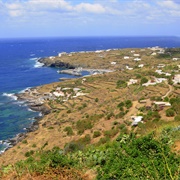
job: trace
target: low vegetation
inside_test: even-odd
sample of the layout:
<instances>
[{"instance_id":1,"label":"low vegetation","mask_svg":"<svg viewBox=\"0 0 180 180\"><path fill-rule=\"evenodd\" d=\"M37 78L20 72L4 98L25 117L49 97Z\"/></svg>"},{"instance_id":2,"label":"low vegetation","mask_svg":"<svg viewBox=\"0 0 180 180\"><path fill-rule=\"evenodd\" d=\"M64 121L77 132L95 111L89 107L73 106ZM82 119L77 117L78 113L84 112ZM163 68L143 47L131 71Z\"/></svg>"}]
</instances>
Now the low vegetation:
<instances>
[{"instance_id":1,"label":"low vegetation","mask_svg":"<svg viewBox=\"0 0 180 180\"><path fill-rule=\"evenodd\" d=\"M137 138L135 134L131 133L132 134L120 134L116 140L112 142L108 142L103 145L91 147L91 146L83 150L83 151L78 148L78 143L70 144L63 149L59 149L58 147L54 147L51 151L44 151L33 153L29 153L28 157L25 161L21 161L17 162L14 166L7 166L2 168L1 173L1 178L5 178L9 174L13 173L15 178L20 178L27 174L31 177L36 176L46 175L48 174L50 179L52 174L48 173L50 171L58 172L55 177L58 178L59 174L63 173L65 169L66 170L70 169L69 175L75 179L77 178L77 174L81 169L82 174L80 179L83 179L83 175L89 169L94 169L96 176L97 180L104 179L147 179L165 179L178 180L180 176L180 171L179 166L180 162L180 158L176 153L171 152L170 147L168 143L170 139L163 132L160 138L155 138L153 133L143 137Z\"/></svg>"}]
</instances>

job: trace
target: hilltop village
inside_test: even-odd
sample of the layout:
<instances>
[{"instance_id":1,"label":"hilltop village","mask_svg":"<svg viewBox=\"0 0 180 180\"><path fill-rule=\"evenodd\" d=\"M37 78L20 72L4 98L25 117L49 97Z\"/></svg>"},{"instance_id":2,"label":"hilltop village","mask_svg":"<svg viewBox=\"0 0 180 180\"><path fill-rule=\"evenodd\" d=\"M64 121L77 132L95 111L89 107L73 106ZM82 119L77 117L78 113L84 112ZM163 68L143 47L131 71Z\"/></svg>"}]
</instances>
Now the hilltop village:
<instances>
[{"instance_id":1,"label":"hilltop village","mask_svg":"<svg viewBox=\"0 0 180 180\"><path fill-rule=\"evenodd\" d=\"M33 127L29 129L27 134L23 134L21 141L18 138L14 139L16 145L11 148L0 156L0 164L5 165L16 162L27 158L27 153L38 151L41 149L46 150L51 150L54 146L59 147L66 151L71 143L78 143L83 146L100 145L110 141L116 140L120 134L128 135L132 132L139 137L155 132L157 136L161 133L162 129L167 127L180 128L180 48L170 48L151 47L142 49L118 49L98 50L94 52L84 52L59 53L58 56L54 56L40 59L39 62L47 66L57 68L58 73L65 73L77 76L77 79L70 79L62 78L61 81L29 89L23 93L18 95L18 100L26 100L30 108L33 110L42 112L43 117L35 122ZM179 130L176 137L174 135L172 150L177 153L180 149ZM89 75L82 76L84 72L88 72Z\"/></svg>"}]
</instances>

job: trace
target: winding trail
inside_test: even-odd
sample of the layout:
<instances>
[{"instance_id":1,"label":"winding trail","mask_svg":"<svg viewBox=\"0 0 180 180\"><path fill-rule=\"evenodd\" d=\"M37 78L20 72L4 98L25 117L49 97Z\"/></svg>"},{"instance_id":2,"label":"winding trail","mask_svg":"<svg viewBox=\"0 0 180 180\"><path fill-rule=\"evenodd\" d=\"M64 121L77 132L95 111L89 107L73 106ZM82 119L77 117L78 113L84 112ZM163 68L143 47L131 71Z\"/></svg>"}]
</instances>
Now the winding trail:
<instances>
[{"instance_id":1,"label":"winding trail","mask_svg":"<svg viewBox=\"0 0 180 180\"><path fill-rule=\"evenodd\" d=\"M173 86L169 85L166 81L166 83L169 87L169 91L163 96L162 97L163 99L169 95L174 89Z\"/></svg>"}]
</instances>

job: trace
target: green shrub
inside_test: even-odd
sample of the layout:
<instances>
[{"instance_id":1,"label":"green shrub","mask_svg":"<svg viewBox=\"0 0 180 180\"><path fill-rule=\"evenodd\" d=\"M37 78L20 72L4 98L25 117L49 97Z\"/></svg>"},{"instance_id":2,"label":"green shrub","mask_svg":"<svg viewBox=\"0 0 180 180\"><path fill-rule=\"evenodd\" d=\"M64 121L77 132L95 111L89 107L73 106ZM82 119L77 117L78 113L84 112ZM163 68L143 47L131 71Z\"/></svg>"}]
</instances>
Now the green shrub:
<instances>
[{"instance_id":1,"label":"green shrub","mask_svg":"<svg viewBox=\"0 0 180 180\"><path fill-rule=\"evenodd\" d=\"M101 132L99 131L94 131L93 135L93 139L94 138L101 136Z\"/></svg>"},{"instance_id":2,"label":"green shrub","mask_svg":"<svg viewBox=\"0 0 180 180\"><path fill-rule=\"evenodd\" d=\"M33 152L35 151L31 150L25 153L25 157L29 157L33 155L35 153Z\"/></svg>"},{"instance_id":3,"label":"green shrub","mask_svg":"<svg viewBox=\"0 0 180 180\"><path fill-rule=\"evenodd\" d=\"M67 144L66 144L64 148L64 152L65 154L70 152L74 152L80 150L82 150L84 148L83 145L78 142L71 142Z\"/></svg>"},{"instance_id":4,"label":"green shrub","mask_svg":"<svg viewBox=\"0 0 180 180\"><path fill-rule=\"evenodd\" d=\"M89 134L86 134L85 137L79 139L77 142L84 145L89 144L91 140L91 138Z\"/></svg>"},{"instance_id":5,"label":"green shrub","mask_svg":"<svg viewBox=\"0 0 180 180\"><path fill-rule=\"evenodd\" d=\"M132 107L132 101L130 100L126 100L125 103L126 108L128 109Z\"/></svg>"},{"instance_id":6,"label":"green shrub","mask_svg":"<svg viewBox=\"0 0 180 180\"><path fill-rule=\"evenodd\" d=\"M28 143L27 140L22 140L23 145L24 144L27 144Z\"/></svg>"},{"instance_id":7,"label":"green shrub","mask_svg":"<svg viewBox=\"0 0 180 180\"><path fill-rule=\"evenodd\" d=\"M100 100L97 98L95 98L95 102L98 102Z\"/></svg>"},{"instance_id":8,"label":"green shrub","mask_svg":"<svg viewBox=\"0 0 180 180\"><path fill-rule=\"evenodd\" d=\"M176 121L180 121L180 115L176 115L174 119Z\"/></svg>"},{"instance_id":9,"label":"green shrub","mask_svg":"<svg viewBox=\"0 0 180 180\"><path fill-rule=\"evenodd\" d=\"M126 82L122 80L118 80L116 84L116 87L119 88L123 88L127 87L127 83Z\"/></svg>"},{"instance_id":10,"label":"green shrub","mask_svg":"<svg viewBox=\"0 0 180 180\"><path fill-rule=\"evenodd\" d=\"M36 144L33 144L32 147L35 148L36 146Z\"/></svg>"},{"instance_id":11,"label":"green shrub","mask_svg":"<svg viewBox=\"0 0 180 180\"><path fill-rule=\"evenodd\" d=\"M119 127L121 130L125 128L127 126L124 124L120 124Z\"/></svg>"},{"instance_id":12,"label":"green shrub","mask_svg":"<svg viewBox=\"0 0 180 180\"><path fill-rule=\"evenodd\" d=\"M117 106L119 108L123 107L125 105L124 102L120 102Z\"/></svg>"},{"instance_id":13,"label":"green shrub","mask_svg":"<svg viewBox=\"0 0 180 180\"><path fill-rule=\"evenodd\" d=\"M92 121L85 119L87 120L78 120L76 124L76 127L78 131L78 134L82 134L85 130L90 129L93 127L93 126L91 122Z\"/></svg>"},{"instance_id":14,"label":"green shrub","mask_svg":"<svg viewBox=\"0 0 180 180\"><path fill-rule=\"evenodd\" d=\"M69 136L74 135L72 128L69 126L68 126L64 128L64 131L67 132L68 137Z\"/></svg>"},{"instance_id":15,"label":"green shrub","mask_svg":"<svg viewBox=\"0 0 180 180\"><path fill-rule=\"evenodd\" d=\"M115 128L104 132L104 135L109 138L111 138L115 136L119 131L118 128Z\"/></svg>"},{"instance_id":16,"label":"green shrub","mask_svg":"<svg viewBox=\"0 0 180 180\"><path fill-rule=\"evenodd\" d=\"M170 108L166 110L166 116L169 117L173 117L175 114L174 110L171 108Z\"/></svg>"},{"instance_id":17,"label":"green shrub","mask_svg":"<svg viewBox=\"0 0 180 180\"><path fill-rule=\"evenodd\" d=\"M116 114L115 118L116 116L116 119L124 117L125 113L126 112L121 111L120 113Z\"/></svg>"},{"instance_id":18,"label":"green shrub","mask_svg":"<svg viewBox=\"0 0 180 180\"><path fill-rule=\"evenodd\" d=\"M67 110L67 113L71 113L72 112L69 108L69 110Z\"/></svg>"},{"instance_id":19,"label":"green shrub","mask_svg":"<svg viewBox=\"0 0 180 180\"><path fill-rule=\"evenodd\" d=\"M148 81L149 80L145 77L142 77L140 83L141 84L147 83Z\"/></svg>"},{"instance_id":20,"label":"green shrub","mask_svg":"<svg viewBox=\"0 0 180 180\"><path fill-rule=\"evenodd\" d=\"M111 118L112 116L113 118L114 114L115 113L111 112L106 116L107 121L108 120L112 119Z\"/></svg>"},{"instance_id":21,"label":"green shrub","mask_svg":"<svg viewBox=\"0 0 180 180\"><path fill-rule=\"evenodd\" d=\"M108 143L106 142L110 141L110 138L106 136L107 137L100 138L100 139L98 143L98 145Z\"/></svg>"}]
</instances>

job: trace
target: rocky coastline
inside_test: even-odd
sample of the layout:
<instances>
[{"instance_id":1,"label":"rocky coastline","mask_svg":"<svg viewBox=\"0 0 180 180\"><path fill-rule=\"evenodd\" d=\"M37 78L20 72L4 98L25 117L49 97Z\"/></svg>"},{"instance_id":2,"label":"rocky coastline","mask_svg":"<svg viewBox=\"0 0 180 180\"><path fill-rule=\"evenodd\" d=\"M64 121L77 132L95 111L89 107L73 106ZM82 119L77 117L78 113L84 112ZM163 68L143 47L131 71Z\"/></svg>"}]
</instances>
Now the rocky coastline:
<instances>
[{"instance_id":1,"label":"rocky coastline","mask_svg":"<svg viewBox=\"0 0 180 180\"><path fill-rule=\"evenodd\" d=\"M27 89L25 92L17 94L16 93L17 101L21 101L25 102L26 105L27 103L28 108L32 110L32 111L36 111L40 113L40 116L34 117L34 119L35 121L30 125L31 126L26 128L26 132L20 133L18 134L14 137L10 139L2 141L2 144L7 144L7 146L1 153L5 152L6 151L14 146L18 143L20 142L27 137L27 133L36 131L39 127L39 123L43 117L51 112L50 108L48 108L45 104L41 102L41 103L36 100L35 97L31 96L29 92L36 91L36 88L31 88L33 89Z\"/></svg>"},{"instance_id":2,"label":"rocky coastline","mask_svg":"<svg viewBox=\"0 0 180 180\"><path fill-rule=\"evenodd\" d=\"M74 69L77 67L72 65L73 64L63 62L59 60L52 60L49 58L42 58L38 60L38 62L44 64L44 66L49 67L61 68Z\"/></svg>"}]
</instances>

